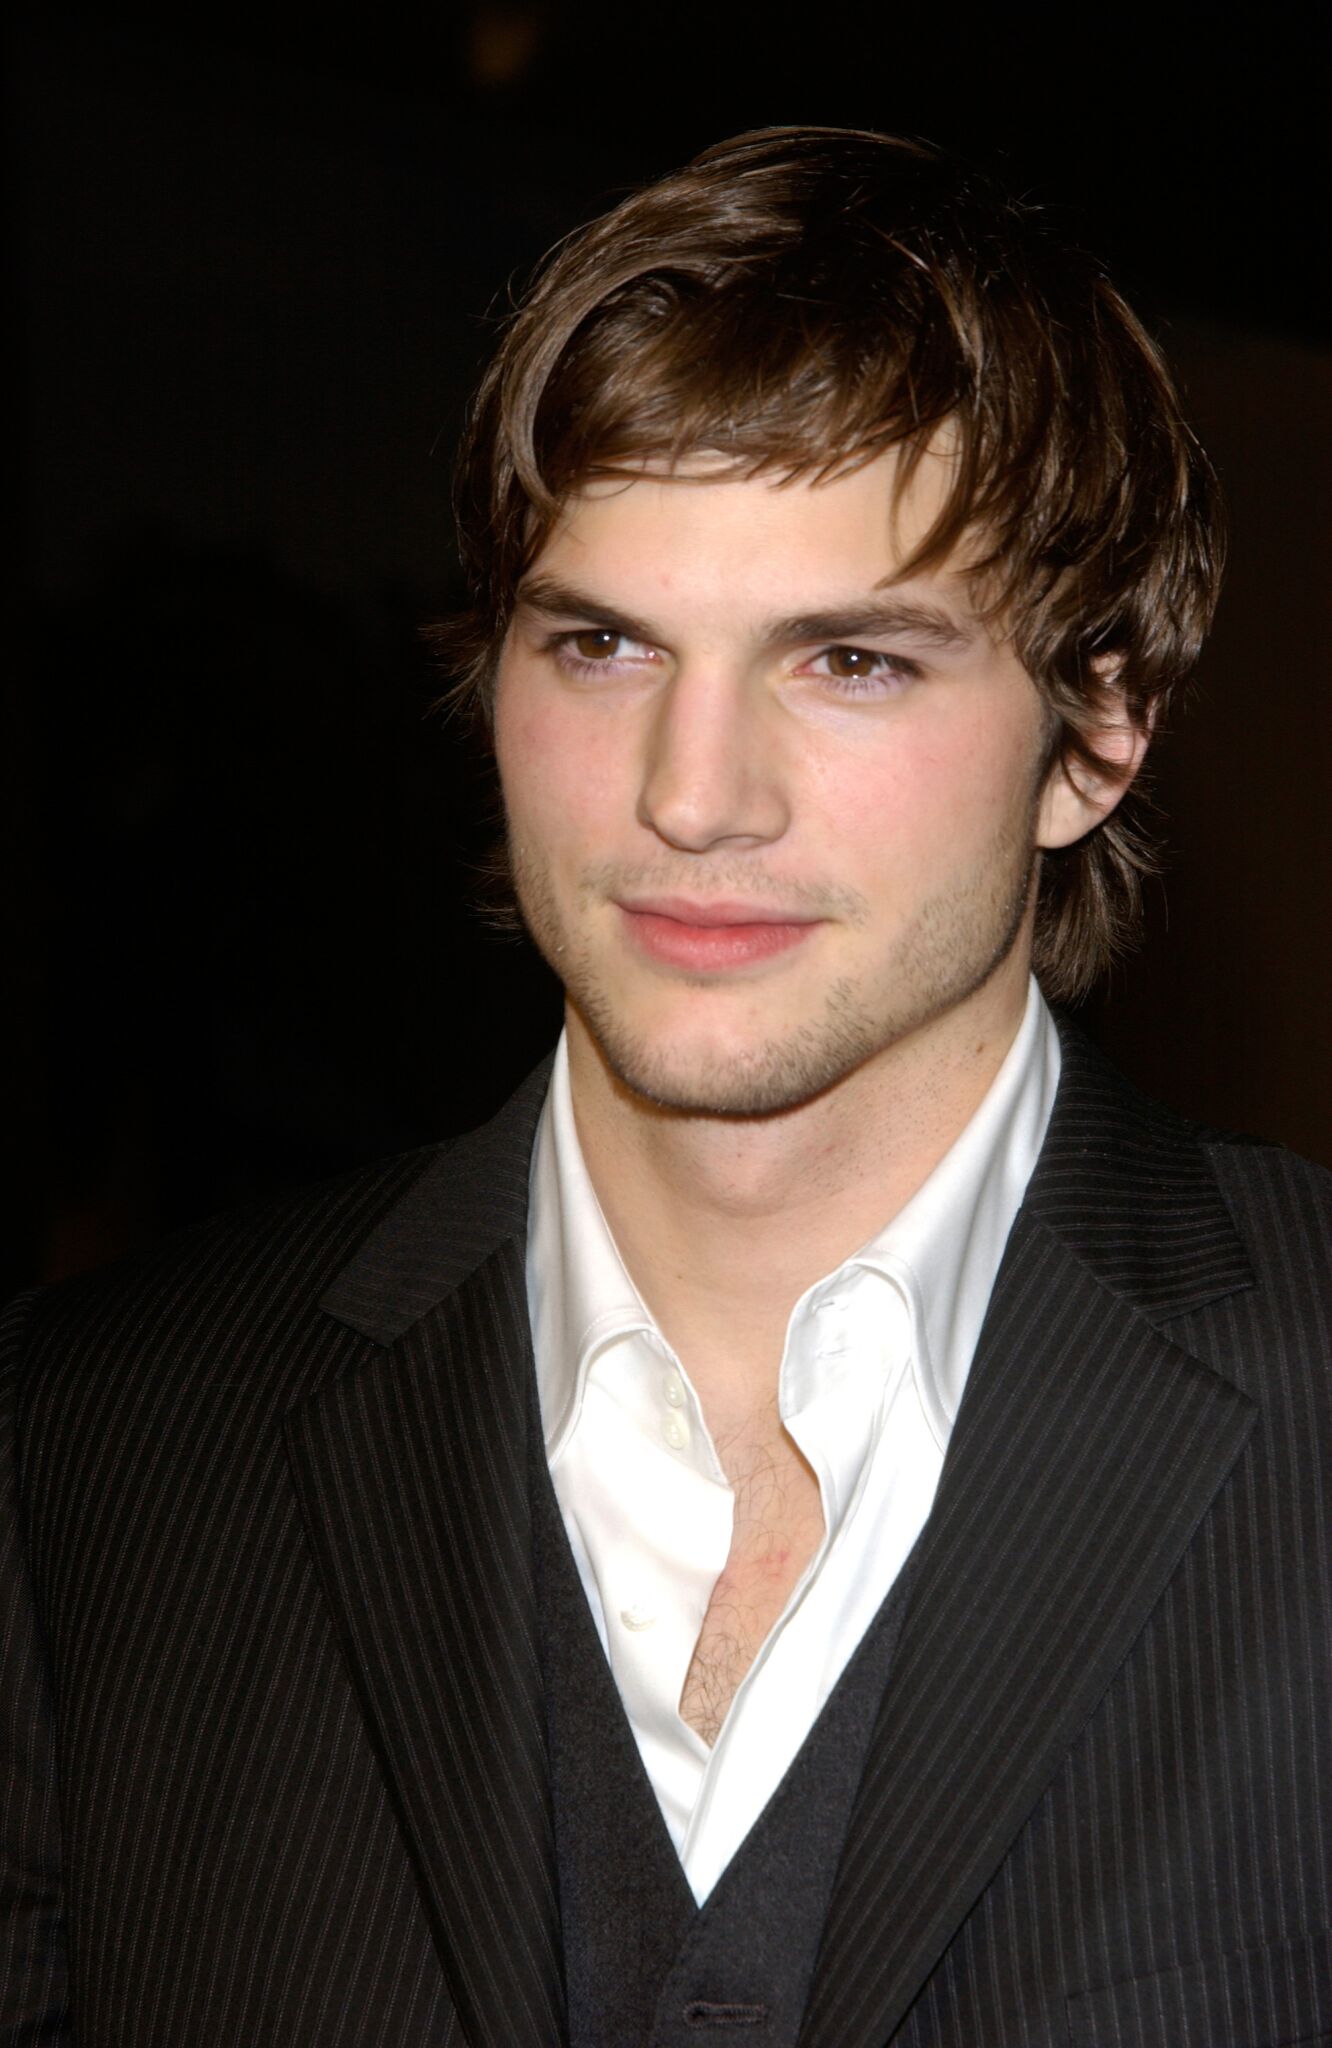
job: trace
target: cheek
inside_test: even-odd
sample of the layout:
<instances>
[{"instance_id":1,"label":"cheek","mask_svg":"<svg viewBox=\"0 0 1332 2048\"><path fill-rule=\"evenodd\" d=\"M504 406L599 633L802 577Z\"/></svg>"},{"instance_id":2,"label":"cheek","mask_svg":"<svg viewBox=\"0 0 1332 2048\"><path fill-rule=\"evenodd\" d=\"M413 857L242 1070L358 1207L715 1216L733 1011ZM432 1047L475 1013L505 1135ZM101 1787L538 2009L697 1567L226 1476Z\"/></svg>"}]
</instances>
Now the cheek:
<instances>
[{"instance_id":1,"label":"cheek","mask_svg":"<svg viewBox=\"0 0 1332 2048\"><path fill-rule=\"evenodd\" d=\"M949 842L975 818L988 794L971 760L959 756L955 750L918 746L894 749L877 761L857 761L819 778L818 799L825 834L846 843L863 845L867 849L879 843L890 856L900 857L918 845L923 852L939 841Z\"/></svg>"},{"instance_id":2,"label":"cheek","mask_svg":"<svg viewBox=\"0 0 1332 2048\"><path fill-rule=\"evenodd\" d=\"M529 709L516 701L512 689L497 692L493 733L494 749L506 811L510 817L526 808L531 784L535 781L534 764L540 759L538 726Z\"/></svg>"},{"instance_id":3,"label":"cheek","mask_svg":"<svg viewBox=\"0 0 1332 2048\"><path fill-rule=\"evenodd\" d=\"M600 824L614 810L619 781L614 752L586 718L551 696L515 687L499 693L496 704L495 748L506 812L514 831L532 835L552 849L561 843L580 843L590 831L601 837Z\"/></svg>"},{"instance_id":4,"label":"cheek","mask_svg":"<svg viewBox=\"0 0 1332 2048\"><path fill-rule=\"evenodd\" d=\"M902 878L918 870L924 876L937 875L957 865L966 866L1006 839L1029 828L1036 771L1024 735L1003 730L980 733L969 730L892 746L878 760L826 766L817 783L822 838L828 848L839 848L865 870Z\"/></svg>"}]
</instances>

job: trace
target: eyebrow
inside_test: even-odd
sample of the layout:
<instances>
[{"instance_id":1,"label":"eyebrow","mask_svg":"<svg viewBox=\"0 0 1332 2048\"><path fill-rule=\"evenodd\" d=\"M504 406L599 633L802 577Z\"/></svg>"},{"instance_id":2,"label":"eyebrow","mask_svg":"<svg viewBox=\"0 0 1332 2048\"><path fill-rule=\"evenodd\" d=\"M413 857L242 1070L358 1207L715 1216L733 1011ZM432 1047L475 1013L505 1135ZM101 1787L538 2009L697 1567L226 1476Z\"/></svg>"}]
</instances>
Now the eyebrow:
<instances>
[{"instance_id":1,"label":"eyebrow","mask_svg":"<svg viewBox=\"0 0 1332 2048\"><path fill-rule=\"evenodd\" d=\"M839 642L870 638L903 638L944 652L972 645L978 635L947 610L912 600L873 597L817 611L793 614L768 622L762 637L768 645L802 645L817 642ZM650 622L626 614L593 593L543 573L525 578L517 590L516 607L546 618L578 618L598 629L621 633L627 638L654 643L662 637Z\"/></svg>"}]
</instances>

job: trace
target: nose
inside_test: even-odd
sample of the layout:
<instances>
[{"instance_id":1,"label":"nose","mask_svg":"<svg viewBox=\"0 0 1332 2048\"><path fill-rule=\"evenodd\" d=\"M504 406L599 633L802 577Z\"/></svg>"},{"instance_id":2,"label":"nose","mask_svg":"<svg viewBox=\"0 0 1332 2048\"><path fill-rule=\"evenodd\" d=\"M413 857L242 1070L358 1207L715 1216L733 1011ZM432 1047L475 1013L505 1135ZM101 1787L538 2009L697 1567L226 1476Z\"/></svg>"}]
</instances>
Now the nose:
<instances>
[{"instance_id":1,"label":"nose","mask_svg":"<svg viewBox=\"0 0 1332 2048\"><path fill-rule=\"evenodd\" d=\"M735 849L774 842L787 830L790 813L775 710L759 679L724 672L717 664L704 663L680 670L655 702L647 739L638 809L639 820L671 847L701 853L724 844Z\"/></svg>"}]
</instances>

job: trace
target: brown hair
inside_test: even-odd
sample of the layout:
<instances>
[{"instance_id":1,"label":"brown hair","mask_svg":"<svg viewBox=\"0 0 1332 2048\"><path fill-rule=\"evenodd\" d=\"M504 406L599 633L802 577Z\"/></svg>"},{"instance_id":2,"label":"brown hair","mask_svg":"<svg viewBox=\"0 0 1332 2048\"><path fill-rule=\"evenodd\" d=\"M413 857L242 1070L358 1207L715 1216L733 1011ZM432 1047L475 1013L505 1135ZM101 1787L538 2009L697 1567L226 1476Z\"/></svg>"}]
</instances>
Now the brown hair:
<instances>
[{"instance_id":1,"label":"brown hair","mask_svg":"<svg viewBox=\"0 0 1332 2048\"><path fill-rule=\"evenodd\" d=\"M1134 725L1149 725L1195 660L1216 599L1222 547L1214 481L1155 346L1095 261L1052 235L1036 210L1011 199L956 159L920 144L860 131L790 127L754 132L715 146L556 247L510 320L479 390L459 458L456 507L471 607L434 633L456 681L452 701L488 720L495 669L518 583L570 493L591 477L720 450L743 476L829 477L897 445L899 488L946 422L957 447L948 502L908 568L938 563L965 540L976 583L1050 707L1050 757L1096 770L1095 736L1110 676ZM1034 966L1052 997L1077 997L1133 932L1152 856L1132 795L1076 847L1042 855Z\"/></svg>"}]
</instances>

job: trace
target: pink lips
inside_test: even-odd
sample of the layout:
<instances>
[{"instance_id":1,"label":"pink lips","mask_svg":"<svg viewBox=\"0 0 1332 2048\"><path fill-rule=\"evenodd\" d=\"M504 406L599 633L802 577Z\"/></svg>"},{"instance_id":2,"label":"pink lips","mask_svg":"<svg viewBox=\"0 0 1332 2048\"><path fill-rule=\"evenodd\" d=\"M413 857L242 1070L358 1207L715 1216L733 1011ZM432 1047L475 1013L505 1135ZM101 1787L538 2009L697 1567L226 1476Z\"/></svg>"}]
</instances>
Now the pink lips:
<instances>
[{"instance_id":1,"label":"pink lips","mask_svg":"<svg viewBox=\"0 0 1332 2048\"><path fill-rule=\"evenodd\" d=\"M633 941L642 952L663 964L698 971L718 971L757 963L794 948L815 929L815 921L770 915L749 904L720 902L699 904L680 899L654 899L649 902L619 906Z\"/></svg>"}]
</instances>

